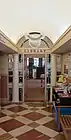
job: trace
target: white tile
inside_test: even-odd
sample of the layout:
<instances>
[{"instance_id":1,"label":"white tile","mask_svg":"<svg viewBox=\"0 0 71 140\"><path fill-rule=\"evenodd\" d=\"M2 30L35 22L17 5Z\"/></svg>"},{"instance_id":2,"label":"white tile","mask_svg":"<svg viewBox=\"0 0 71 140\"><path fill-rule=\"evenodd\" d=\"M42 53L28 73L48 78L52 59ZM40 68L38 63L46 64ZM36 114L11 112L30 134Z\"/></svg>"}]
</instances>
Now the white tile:
<instances>
[{"instance_id":1,"label":"white tile","mask_svg":"<svg viewBox=\"0 0 71 140\"><path fill-rule=\"evenodd\" d=\"M46 107L47 107L51 106L47 104Z\"/></svg>"},{"instance_id":2,"label":"white tile","mask_svg":"<svg viewBox=\"0 0 71 140\"><path fill-rule=\"evenodd\" d=\"M15 113L6 109L5 109L1 111L3 112L3 113L7 115L13 115Z\"/></svg>"},{"instance_id":3,"label":"white tile","mask_svg":"<svg viewBox=\"0 0 71 140\"><path fill-rule=\"evenodd\" d=\"M24 115L34 111L30 110L25 110L17 113L19 115Z\"/></svg>"},{"instance_id":4,"label":"white tile","mask_svg":"<svg viewBox=\"0 0 71 140\"><path fill-rule=\"evenodd\" d=\"M39 113L47 116L52 114L52 113L42 110L36 110L38 111L35 111Z\"/></svg>"},{"instance_id":5,"label":"white tile","mask_svg":"<svg viewBox=\"0 0 71 140\"><path fill-rule=\"evenodd\" d=\"M33 129L29 126L25 125L21 127L11 131L8 133L10 134L15 137L16 137L29 131Z\"/></svg>"},{"instance_id":6,"label":"white tile","mask_svg":"<svg viewBox=\"0 0 71 140\"><path fill-rule=\"evenodd\" d=\"M11 138L13 139L9 139L12 140L19 140L16 138Z\"/></svg>"},{"instance_id":7,"label":"white tile","mask_svg":"<svg viewBox=\"0 0 71 140\"><path fill-rule=\"evenodd\" d=\"M54 137L59 134L59 133L53 130L41 125L42 126L40 126L36 128L35 129L40 132L44 134L45 135L49 136L50 137Z\"/></svg>"},{"instance_id":8,"label":"white tile","mask_svg":"<svg viewBox=\"0 0 71 140\"><path fill-rule=\"evenodd\" d=\"M32 108L30 105L28 108L28 110L32 109L31 110L33 109L33 105Z\"/></svg>"},{"instance_id":9,"label":"white tile","mask_svg":"<svg viewBox=\"0 0 71 140\"><path fill-rule=\"evenodd\" d=\"M46 108L44 107L35 107L40 110Z\"/></svg>"},{"instance_id":10,"label":"white tile","mask_svg":"<svg viewBox=\"0 0 71 140\"><path fill-rule=\"evenodd\" d=\"M36 121L36 123L40 123L38 124L42 125L49 122L53 120L53 118L51 117L45 116L47 117L44 117Z\"/></svg>"},{"instance_id":11,"label":"white tile","mask_svg":"<svg viewBox=\"0 0 71 140\"><path fill-rule=\"evenodd\" d=\"M12 119L12 117L6 116L1 118L0 119L0 123L7 121L11 119Z\"/></svg>"},{"instance_id":12,"label":"white tile","mask_svg":"<svg viewBox=\"0 0 71 140\"><path fill-rule=\"evenodd\" d=\"M21 106L28 109L28 105L24 103L19 106Z\"/></svg>"},{"instance_id":13,"label":"white tile","mask_svg":"<svg viewBox=\"0 0 71 140\"><path fill-rule=\"evenodd\" d=\"M19 116L15 118L17 120L27 125L33 122L33 121L26 118L22 116Z\"/></svg>"},{"instance_id":14,"label":"white tile","mask_svg":"<svg viewBox=\"0 0 71 140\"><path fill-rule=\"evenodd\" d=\"M6 131L1 128L0 129L0 135L2 135L8 132L6 132Z\"/></svg>"},{"instance_id":15,"label":"white tile","mask_svg":"<svg viewBox=\"0 0 71 140\"><path fill-rule=\"evenodd\" d=\"M11 105L4 106L5 110L6 109L17 106L19 106L15 104L11 104Z\"/></svg>"}]
</instances>

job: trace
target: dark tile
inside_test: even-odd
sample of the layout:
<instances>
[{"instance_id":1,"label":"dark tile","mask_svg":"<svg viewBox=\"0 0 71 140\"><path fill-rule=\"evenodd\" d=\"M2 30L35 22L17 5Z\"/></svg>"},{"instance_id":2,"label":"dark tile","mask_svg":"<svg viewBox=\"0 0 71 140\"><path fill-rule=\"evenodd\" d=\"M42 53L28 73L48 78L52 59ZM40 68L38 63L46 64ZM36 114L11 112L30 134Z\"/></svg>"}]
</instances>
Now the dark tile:
<instances>
[{"instance_id":1,"label":"dark tile","mask_svg":"<svg viewBox=\"0 0 71 140\"><path fill-rule=\"evenodd\" d=\"M25 125L20 122L16 120L12 119L5 122L1 123L0 124L0 128L1 128L8 132L19 127L24 126L22 125Z\"/></svg>"},{"instance_id":2,"label":"dark tile","mask_svg":"<svg viewBox=\"0 0 71 140\"><path fill-rule=\"evenodd\" d=\"M9 110L16 113L21 111L26 110L26 108L19 106L14 106L16 107L12 107L7 110Z\"/></svg>"},{"instance_id":3,"label":"dark tile","mask_svg":"<svg viewBox=\"0 0 71 140\"><path fill-rule=\"evenodd\" d=\"M38 140L50 140L50 137L49 136L41 135L41 136L36 139Z\"/></svg>"},{"instance_id":4,"label":"dark tile","mask_svg":"<svg viewBox=\"0 0 71 140\"><path fill-rule=\"evenodd\" d=\"M58 140L66 140L64 136L64 134L60 134L62 133L59 134L53 139Z\"/></svg>"},{"instance_id":5,"label":"dark tile","mask_svg":"<svg viewBox=\"0 0 71 140\"><path fill-rule=\"evenodd\" d=\"M3 113L1 112L0 112L0 118L3 117L7 116Z\"/></svg>"},{"instance_id":6,"label":"dark tile","mask_svg":"<svg viewBox=\"0 0 71 140\"><path fill-rule=\"evenodd\" d=\"M45 126L56 131L58 131L57 128L55 121L56 120L53 120L43 125Z\"/></svg>"},{"instance_id":7,"label":"dark tile","mask_svg":"<svg viewBox=\"0 0 71 140\"><path fill-rule=\"evenodd\" d=\"M71 140L71 130L69 130L67 131L68 139L69 140Z\"/></svg>"},{"instance_id":8,"label":"dark tile","mask_svg":"<svg viewBox=\"0 0 71 140\"><path fill-rule=\"evenodd\" d=\"M9 139L13 138L10 134L6 133L7 134L0 135L0 140L11 140Z\"/></svg>"},{"instance_id":9,"label":"dark tile","mask_svg":"<svg viewBox=\"0 0 71 140\"><path fill-rule=\"evenodd\" d=\"M36 107L32 107L34 108L30 108L30 110L37 111L35 110L40 110Z\"/></svg>"},{"instance_id":10,"label":"dark tile","mask_svg":"<svg viewBox=\"0 0 71 140\"><path fill-rule=\"evenodd\" d=\"M4 103L6 104L1 104L2 106L0 107L5 108L5 106L8 106L12 104L10 103Z\"/></svg>"},{"instance_id":11,"label":"dark tile","mask_svg":"<svg viewBox=\"0 0 71 140\"><path fill-rule=\"evenodd\" d=\"M54 107L50 106L45 108L42 110L52 113L53 112L53 108Z\"/></svg>"},{"instance_id":12,"label":"dark tile","mask_svg":"<svg viewBox=\"0 0 71 140\"><path fill-rule=\"evenodd\" d=\"M44 115L36 112L33 112L29 113L23 116L31 120L35 121L44 117L46 116Z\"/></svg>"},{"instance_id":13,"label":"dark tile","mask_svg":"<svg viewBox=\"0 0 71 140\"><path fill-rule=\"evenodd\" d=\"M49 137L48 136L44 136L42 133L37 131L33 129L33 130L30 131L17 137L18 139L19 140L30 140L28 139L33 140L49 140Z\"/></svg>"}]
</instances>

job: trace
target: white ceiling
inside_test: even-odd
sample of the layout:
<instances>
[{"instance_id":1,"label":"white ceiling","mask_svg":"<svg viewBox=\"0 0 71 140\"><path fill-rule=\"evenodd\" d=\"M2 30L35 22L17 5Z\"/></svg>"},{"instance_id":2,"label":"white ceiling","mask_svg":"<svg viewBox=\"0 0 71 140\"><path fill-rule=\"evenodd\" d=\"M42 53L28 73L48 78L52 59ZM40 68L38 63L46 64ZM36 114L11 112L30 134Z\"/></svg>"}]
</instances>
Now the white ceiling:
<instances>
[{"instance_id":1,"label":"white ceiling","mask_svg":"<svg viewBox=\"0 0 71 140\"><path fill-rule=\"evenodd\" d=\"M62 34L71 23L71 15L70 17L71 11L71 0L0 0L0 27L5 34L7 35L16 43L19 37L24 34L33 31L39 31L46 35L54 42L56 41L58 37Z\"/></svg>"},{"instance_id":2,"label":"white ceiling","mask_svg":"<svg viewBox=\"0 0 71 140\"><path fill-rule=\"evenodd\" d=\"M52 53L58 54L61 54L70 53L71 51L71 39L69 40L59 48Z\"/></svg>"},{"instance_id":3,"label":"white ceiling","mask_svg":"<svg viewBox=\"0 0 71 140\"><path fill-rule=\"evenodd\" d=\"M13 53L11 54L16 53L15 51L9 48L2 43L0 41L0 55L4 53L9 54L10 54Z\"/></svg>"}]
</instances>

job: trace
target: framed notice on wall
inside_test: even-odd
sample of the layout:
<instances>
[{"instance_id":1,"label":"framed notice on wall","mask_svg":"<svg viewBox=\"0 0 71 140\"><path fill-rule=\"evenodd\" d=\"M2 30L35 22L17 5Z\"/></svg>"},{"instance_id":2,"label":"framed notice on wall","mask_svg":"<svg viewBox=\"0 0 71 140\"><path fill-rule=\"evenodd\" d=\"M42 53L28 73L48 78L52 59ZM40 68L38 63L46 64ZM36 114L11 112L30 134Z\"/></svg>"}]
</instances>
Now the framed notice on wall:
<instances>
[{"instance_id":1,"label":"framed notice on wall","mask_svg":"<svg viewBox=\"0 0 71 140\"><path fill-rule=\"evenodd\" d=\"M64 73L67 74L68 74L68 65L69 57L67 53L65 56L64 54Z\"/></svg>"},{"instance_id":2,"label":"framed notice on wall","mask_svg":"<svg viewBox=\"0 0 71 140\"><path fill-rule=\"evenodd\" d=\"M68 74L68 65L64 65L64 73L67 74Z\"/></svg>"},{"instance_id":3,"label":"framed notice on wall","mask_svg":"<svg viewBox=\"0 0 71 140\"><path fill-rule=\"evenodd\" d=\"M69 54L68 66L68 76L71 77L71 54Z\"/></svg>"},{"instance_id":4,"label":"framed notice on wall","mask_svg":"<svg viewBox=\"0 0 71 140\"><path fill-rule=\"evenodd\" d=\"M61 74L61 56L59 55L57 55L56 60L56 67L57 75Z\"/></svg>"}]
</instances>

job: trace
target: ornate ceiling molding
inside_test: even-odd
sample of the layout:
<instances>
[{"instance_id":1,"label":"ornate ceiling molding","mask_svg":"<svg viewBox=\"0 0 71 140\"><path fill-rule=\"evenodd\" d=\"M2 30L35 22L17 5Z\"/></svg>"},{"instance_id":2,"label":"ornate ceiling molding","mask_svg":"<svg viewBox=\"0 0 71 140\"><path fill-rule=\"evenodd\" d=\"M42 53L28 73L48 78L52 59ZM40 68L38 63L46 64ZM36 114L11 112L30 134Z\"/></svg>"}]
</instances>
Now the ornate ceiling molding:
<instances>
[{"instance_id":1,"label":"ornate ceiling molding","mask_svg":"<svg viewBox=\"0 0 71 140\"><path fill-rule=\"evenodd\" d=\"M30 33L26 35L21 38L20 39L18 42L18 43L20 47L21 52L23 52L25 54L37 54L35 55L39 54L38 55L40 54L51 53L51 49L53 44L52 41L47 37L45 35L44 37L42 33L38 32L30 32Z\"/></svg>"},{"instance_id":2,"label":"ornate ceiling molding","mask_svg":"<svg viewBox=\"0 0 71 140\"><path fill-rule=\"evenodd\" d=\"M29 39L34 40L38 40L42 38L43 36L41 33L37 32L30 32L27 36Z\"/></svg>"}]
</instances>

